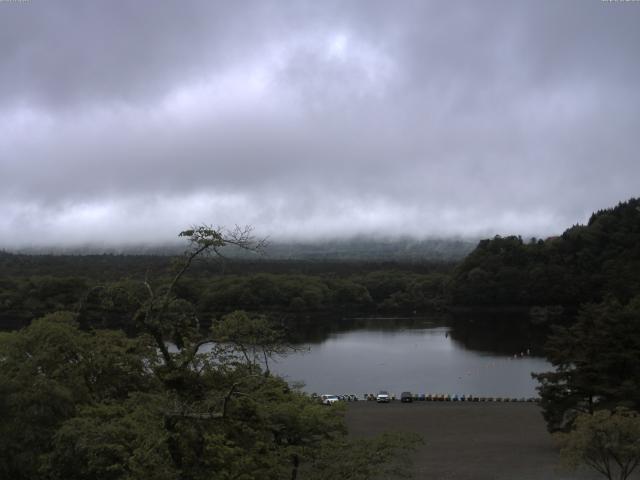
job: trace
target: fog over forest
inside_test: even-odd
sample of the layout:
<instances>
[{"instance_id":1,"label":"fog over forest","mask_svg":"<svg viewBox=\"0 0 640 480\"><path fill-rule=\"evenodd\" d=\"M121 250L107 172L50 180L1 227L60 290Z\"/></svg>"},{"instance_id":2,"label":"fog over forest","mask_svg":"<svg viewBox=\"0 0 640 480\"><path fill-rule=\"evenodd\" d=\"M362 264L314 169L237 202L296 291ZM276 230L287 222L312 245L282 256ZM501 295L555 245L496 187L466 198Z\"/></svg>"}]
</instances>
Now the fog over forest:
<instances>
[{"instance_id":1,"label":"fog over forest","mask_svg":"<svg viewBox=\"0 0 640 480\"><path fill-rule=\"evenodd\" d=\"M568 1L558 2L490 1L443 2L327 1L157 2L152 9L144 2L29 1L0 3L0 234L0 248L167 243L184 227L201 222L217 225L252 224L258 234L284 240L336 239L355 236L477 237L507 234L546 236L560 233L569 225L586 222L591 211L637 195L640 176L638 121L640 106L640 8L637 2Z\"/></svg>"}]
</instances>

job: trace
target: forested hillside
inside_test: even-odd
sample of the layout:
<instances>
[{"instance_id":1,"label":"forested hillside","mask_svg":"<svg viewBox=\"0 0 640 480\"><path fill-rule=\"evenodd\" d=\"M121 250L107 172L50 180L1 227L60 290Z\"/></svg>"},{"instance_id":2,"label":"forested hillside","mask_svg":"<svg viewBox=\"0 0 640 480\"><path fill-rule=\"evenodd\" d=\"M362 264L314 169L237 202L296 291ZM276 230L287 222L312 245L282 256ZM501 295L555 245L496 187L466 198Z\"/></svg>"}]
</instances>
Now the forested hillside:
<instances>
[{"instance_id":1,"label":"forested hillside","mask_svg":"<svg viewBox=\"0 0 640 480\"><path fill-rule=\"evenodd\" d=\"M481 241L477 247L454 271L449 287L451 304L459 306L501 307L560 306L572 309L583 303L599 301L610 294L624 303L640 292L640 199L631 199L612 208L601 210L593 214L586 225L576 225L566 230L561 236L527 241L515 236L501 237Z\"/></svg>"},{"instance_id":2,"label":"forested hillside","mask_svg":"<svg viewBox=\"0 0 640 480\"><path fill-rule=\"evenodd\" d=\"M372 237L357 236L346 239L341 238L320 240L277 241L269 239L268 246L262 257L258 258L254 253L227 249L223 252L230 258L253 261L275 262L273 261L324 262L346 261L351 262L416 262L421 263L425 261L458 261L466 256L477 244L478 239L457 237L444 238L430 237L419 239L412 237L393 237L388 239ZM134 257L162 257L180 255L182 251L179 243L158 244L136 244L121 246L108 246L96 244L77 246L21 247L16 253L32 256L54 255L58 256L81 255L86 257L103 255Z\"/></svg>"}]
</instances>

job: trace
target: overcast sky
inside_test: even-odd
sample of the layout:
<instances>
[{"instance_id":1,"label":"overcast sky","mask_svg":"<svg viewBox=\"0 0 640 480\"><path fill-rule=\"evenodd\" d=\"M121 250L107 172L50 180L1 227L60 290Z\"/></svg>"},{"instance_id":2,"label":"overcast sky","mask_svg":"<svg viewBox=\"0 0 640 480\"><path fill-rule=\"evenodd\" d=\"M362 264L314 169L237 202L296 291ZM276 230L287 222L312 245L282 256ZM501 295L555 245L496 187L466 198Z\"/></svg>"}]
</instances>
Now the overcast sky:
<instances>
[{"instance_id":1,"label":"overcast sky","mask_svg":"<svg viewBox=\"0 0 640 480\"><path fill-rule=\"evenodd\" d=\"M355 234L424 236L517 234L545 236L586 221L590 212L640 194L640 1L377 1L165 1L0 0L0 246L98 243L165 242L190 224L253 224L258 233L278 238L322 238Z\"/></svg>"}]
</instances>

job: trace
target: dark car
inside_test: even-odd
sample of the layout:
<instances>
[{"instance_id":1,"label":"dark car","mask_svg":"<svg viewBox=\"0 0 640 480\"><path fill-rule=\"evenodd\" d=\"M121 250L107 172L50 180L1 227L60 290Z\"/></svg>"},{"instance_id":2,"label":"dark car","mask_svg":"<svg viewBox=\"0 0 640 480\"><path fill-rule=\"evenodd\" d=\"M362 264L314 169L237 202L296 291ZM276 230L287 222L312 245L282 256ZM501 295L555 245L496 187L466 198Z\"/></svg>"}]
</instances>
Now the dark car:
<instances>
[{"instance_id":1,"label":"dark car","mask_svg":"<svg viewBox=\"0 0 640 480\"><path fill-rule=\"evenodd\" d=\"M402 392L402 393L400 397L401 402L405 402L409 403L413 401L413 396L411 392Z\"/></svg>"}]
</instances>

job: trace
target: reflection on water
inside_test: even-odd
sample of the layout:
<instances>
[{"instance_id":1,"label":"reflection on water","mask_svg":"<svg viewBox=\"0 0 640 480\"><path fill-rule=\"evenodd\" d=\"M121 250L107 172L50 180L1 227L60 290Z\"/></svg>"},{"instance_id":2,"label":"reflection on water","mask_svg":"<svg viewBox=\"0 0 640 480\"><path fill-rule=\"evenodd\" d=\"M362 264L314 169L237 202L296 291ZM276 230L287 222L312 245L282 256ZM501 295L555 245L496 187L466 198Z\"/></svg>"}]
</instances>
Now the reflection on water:
<instances>
[{"instance_id":1,"label":"reflection on water","mask_svg":"<svg viewBox=\"0 0 640 480\"><path fill-rule=\"evenodd\" d=\"M370 330L394 332L405 329L416 329L448 324L450 318L445 316L423 317L345 317L341 318L321 316L312 316L305 318L288 318L283 323L288 333L288 340L295 344L306 344L323 343L336 333L358 330Z\"/></svg>"},{"instance_id":2,"label":"reflection on water","mask_svg":"<svg viewBox=\"0 0 640 480\"><path fill-rule=\"evenodd\" d=\"M528 350L534 355L543 356L543 346L550 329L549 325L532 325L528 317L521 315L494 315L489 316L485 315L457 315L450 318L451 334L454 339L458 341L467 349L506 355L511 355L515 352L524 352Z\"/></svg>"},{"instance_id":3,"label":"reflection on water","mask_svg":"<svg viewBox=\"0 0 640 480\"><path fill-rule=\"evenodd\" d=\"M491 353L467 349L457 338L450 326L438 326L424 320L398 321L383 320L384 329L375 326L381 323L368 319L366 326L328 334L319 343L307 342L307 350L277 360L271 369L289 380L304 382L306 391L321 393L354 393L358 395L383 389L398 394L406 389L415 393L442 393L487 396L529 397L536 395L535 385L529 373L549 370L552 366L542 358L527 354L534 349L518 338L511 350L504 344L501 353Z\"/></svg>"}]
</instances>

